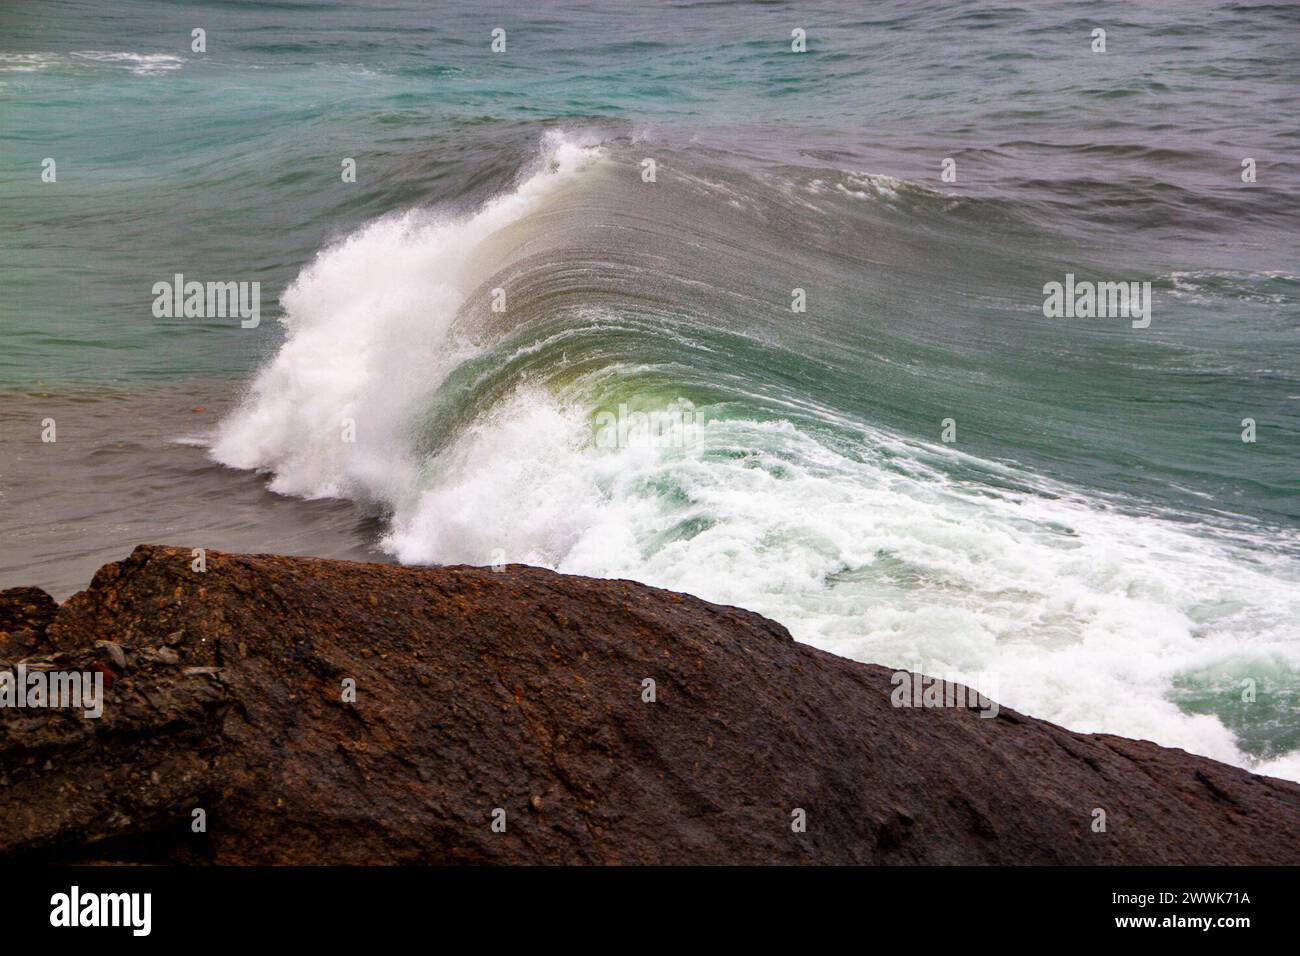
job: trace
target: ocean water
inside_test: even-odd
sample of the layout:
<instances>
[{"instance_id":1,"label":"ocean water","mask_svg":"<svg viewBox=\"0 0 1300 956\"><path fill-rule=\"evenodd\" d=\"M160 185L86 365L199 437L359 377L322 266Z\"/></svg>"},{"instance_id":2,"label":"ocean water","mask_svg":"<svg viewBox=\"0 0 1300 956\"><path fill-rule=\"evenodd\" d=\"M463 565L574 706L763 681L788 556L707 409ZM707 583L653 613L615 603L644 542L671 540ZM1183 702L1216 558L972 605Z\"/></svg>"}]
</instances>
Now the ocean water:
<instances>
[{"instance_id":1,"label":"ocean water","mask_svg":"<svg viewBox=\"0 0 1300 956\"><path fill-rule=\"evenodd\" d=\"M753 609L783 622L798 639L852 658L983 679L1000 703L1073 728L1154 740L1276 775L1300 780L1300 130L1300 7L1250 3L663 3L197 2L55 0L0 9L0 586L38 584L63 597L139 541L434 564L524 562L588 575L630 578ZM1044 317L1044 285L1069 274L1081 280L1151 282L1151 320ZM153 285L180 273L190 280L261 283L262 321L155 316ZM793 29L806 30L807 53L791 52Z\"/></svg>"}]
</instances>

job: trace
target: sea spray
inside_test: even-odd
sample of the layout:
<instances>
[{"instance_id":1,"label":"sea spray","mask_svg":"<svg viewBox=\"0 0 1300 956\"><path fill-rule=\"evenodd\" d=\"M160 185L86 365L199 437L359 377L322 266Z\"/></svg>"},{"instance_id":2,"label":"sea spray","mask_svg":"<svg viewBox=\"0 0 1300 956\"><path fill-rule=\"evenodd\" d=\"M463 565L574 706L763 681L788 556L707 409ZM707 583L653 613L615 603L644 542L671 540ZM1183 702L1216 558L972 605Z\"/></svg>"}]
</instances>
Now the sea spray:
<instances>
[{"instance_id":1,"label":"sea spray","mask_svg":"<svg viewBox=\"0 0 1300 956\"><path fill-rule=\"evenodd\" d=\"M1269 772L1294 774L1289 749L1270 751L1214 713L1195 713L1178 702L1182 679L1270 659L1280 694L1300 681L1294 620L1300 611L1300 570L1284 536L1265 537L1230 520L1218 525L1124 490L1087 486L978 447L986 378L1022 374L1026 317L1017 313L1002 363L968 382L959 323L941 327L946 350L921 349L910 337L937 334L921 309L897 320L895 286L856 285L841 253L834 275L849 286L809 295L807 313L790 315L790 288L815 288L795 258L776 269L788 210L816 207L831 250L842 230L859 230L876 259L913 255L883 241L907 237L914 221L937 230L952 200L899 182L888 195L852 196L810 183L672 164L675 190L640 179L641 147L555 148L550 143L537 173L474 212L454 216L423 210L377 220L322 252L284 297L286 342L255 380L248 399L221 428L214 453L224 463L271 472L271 489L306 497L347 496L383 519L380 547L407 563L535 564L594 576L630 578L758 611L784 623L798 639L847 656L893 666L1000 675L999 704L1083 730L1143 737ZM1083 401L1075 418L1063 402L1073 385L1056 375L1048 399L1004 394L999 427L1027 448L1048 423L1089 436L1100 426ZM693 408L691 443L615 440L618 412L667 413L676 402ZM1018 303L1041 284L1041 272L1009 262ZM1051 323L1054 348L1097 334L1084 323ZM921 408L928 432L892 422L898 407ZM963 423L945 443L939 425L949 418ZM355 442L341 441L343 421L354 423ZM940 273L929 286L969 283ZM505 311L492 310L497 289L504 291ZM698 249L713 250L705 273Z\"/></svg>"}]
</instances>

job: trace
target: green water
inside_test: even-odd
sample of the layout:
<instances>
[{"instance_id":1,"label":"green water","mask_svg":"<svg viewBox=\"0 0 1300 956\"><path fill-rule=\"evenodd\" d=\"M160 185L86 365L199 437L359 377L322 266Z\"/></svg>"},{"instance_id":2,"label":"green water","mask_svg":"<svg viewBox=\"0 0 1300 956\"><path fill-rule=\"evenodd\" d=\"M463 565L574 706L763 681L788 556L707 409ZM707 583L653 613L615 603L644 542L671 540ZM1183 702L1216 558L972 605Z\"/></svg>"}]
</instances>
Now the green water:
<instances>
[{"instance_id":1,"label":"green water","mask_svg":"<svg viewBox=\"0 0 1300 956\"><path fill-rule=\"evenodd\" d=\"M70 589L86 568L144 537L419 562L521 560L586 574L627 576L754 608L786 623L799 638L863 660L1001 675L1001 701L1079 729L1141 735L1295 777L1300 599L1300 420L1296 36L1300 17L1291 6L1079 4L989 8L971 3L675 5L346 3L150 3L55 3L0 8L0 387L5 388L6 581ZM1066 277L1152 283L1152 321L1045 318L1042 287ZM155 316L152 287L174 277L261 283L262 323ZM687 402L707 423L693 446L599 449L590 437L601 412L665 410ZM42 447L37 423L52 414L72 443ZM1247 705L1233 691L1254 674L1260 696ZM337 441L342 419L357 425L355 448ZM807 30L808 53L790 52L791 29ZM1108 29L1108 52L1089 49L1095 25ZM492 289L509 291L507 312L490 311ZM1241 182L1242 158L1256 159L1258 181ZM206 30L206 53L190 49L193 28ZM494 28L506 30L506 52L490 50ZM943 159L956 159L956 182L940 178ZM793 289L806 291L807 311L791 311Z\"/></svg>"}]
</instances>

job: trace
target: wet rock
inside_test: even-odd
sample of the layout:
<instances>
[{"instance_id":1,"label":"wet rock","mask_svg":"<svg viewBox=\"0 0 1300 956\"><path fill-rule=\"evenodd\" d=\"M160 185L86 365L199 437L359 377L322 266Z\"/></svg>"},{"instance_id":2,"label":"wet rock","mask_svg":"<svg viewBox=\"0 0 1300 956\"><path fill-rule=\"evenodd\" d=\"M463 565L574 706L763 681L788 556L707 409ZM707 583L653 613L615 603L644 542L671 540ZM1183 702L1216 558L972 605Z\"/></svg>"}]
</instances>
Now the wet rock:
<instances>
[{"instance_id":1,"label":"wet rock","mask_svg":"<svg viewBox=\"0 0 1300 956\"><path fill-rule=\"evenodd\" d=\"M133 670L106 688L103 718L0 708L0 856L103 863L119 859L227 863L1300 863L1300 787L1145 742L1076 733L1003 709L991 720L968 708L893 708L890 670L848 661L794 642L782 627L755 614L627 582L565 576L529 567L420 569L208 551L206 573L192 572L189 548L140 547L124 562L107 566L45 626L64 667L93 662L96 641L111 640L131 655ZM192 666L179 668L142 651L167 645ZM208 832L192 833L189 813L207 809ZM355 703L342 699L345 678L357 681ZM654 702L641 698L644 678L655 680ZM498 808L509 824L492 828Z\"/></svg>"}]
</instances>

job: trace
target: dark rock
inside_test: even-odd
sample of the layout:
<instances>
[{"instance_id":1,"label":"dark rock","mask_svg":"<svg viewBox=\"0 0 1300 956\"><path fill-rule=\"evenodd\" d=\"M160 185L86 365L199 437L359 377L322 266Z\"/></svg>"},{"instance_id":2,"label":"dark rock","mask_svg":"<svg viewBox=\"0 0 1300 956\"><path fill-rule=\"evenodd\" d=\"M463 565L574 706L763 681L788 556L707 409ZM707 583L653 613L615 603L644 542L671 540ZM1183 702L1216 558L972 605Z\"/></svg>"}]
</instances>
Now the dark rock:
<instances>
[{"instance_id":1,"label":"dark rock","mask_svg":"<svg viewBox=\"0 0 1300 956\"><path fill-rule=\"evenodd\" d=\"M424 569L208 552L206 573L192 572L189 549L141 547L67 602L47 629L62 667L90 666L103 639L124 646L132 666L112 683L99 721L60 711L0 712L0 854L34 860L253 863L1300 863L1300 787L1145 742L1077 733L1006 710L992 720L964 708L895 709L889 670L838 658L792 641L784 628L755 614L632 583L565 576L529 567ZM197 807L206 810L207 833L194 833L188 823ZM656 681L655 702L642 701L642 679ZM1095 808L1106 813L1106 833L1092 832ZM140 650L175 645L179 660ZM806 814L806 832L792 830L793 811ZM491 828L497 808L505 810L506 832Z\"/></svg>"},{"instance_id":2,"label":"dark rock","mask_svg":"<svg viewBox=\"0 0 1300 956\"><path fill-rule=\"evenodd\" d=\"M58 604L49 594L39 588L30 586L0 590L0 660L18 660L38 654L44 653L50 649L45 639L46 628L58 612Z\"/></svg>"},{"instance_id":3,"label":"dark rock","mask_svg":"<svg viewBox=\"0 0 1300 956\"><path fill-rule=\"evenodd\" d=\"M41 633L58 612L58 605L52 597L40 588L30 587L20 587L0 590L0 631L15 631L27 629Z\"/></svg>"}]
</instances>

